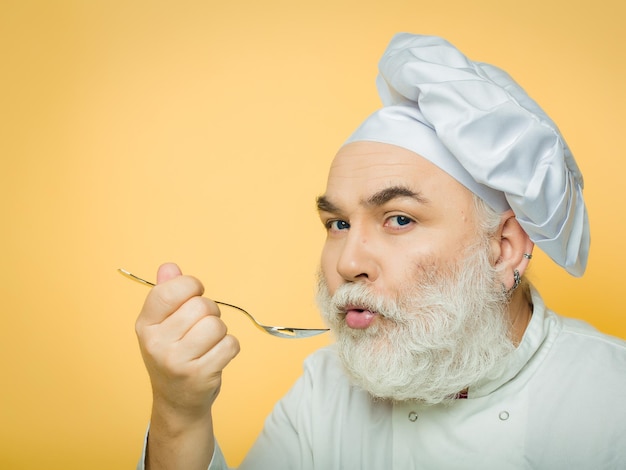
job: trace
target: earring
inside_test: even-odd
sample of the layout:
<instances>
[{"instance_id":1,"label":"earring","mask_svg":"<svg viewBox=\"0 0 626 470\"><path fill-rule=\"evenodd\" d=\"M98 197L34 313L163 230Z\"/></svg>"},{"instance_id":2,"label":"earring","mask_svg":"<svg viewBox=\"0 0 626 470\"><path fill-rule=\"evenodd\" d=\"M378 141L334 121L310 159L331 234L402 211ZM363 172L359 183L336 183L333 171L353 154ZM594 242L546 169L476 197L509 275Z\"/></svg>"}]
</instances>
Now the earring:
<instances>
[{"instance_id":1,"label":"earring","mask_svg":"<svg viewBox=\"0 0 626 470\"><path fill-rule=\"evenodd\" d=\"M532 259L532 254L528 253L523 253L523 257L529 260Z\"/></svg>"},{"instance_id":2,"label":"earring","mask_svg":"<svg viewBox=\"0 0 626 470\"><path fill-rule=\"evenodd\" d=\"M511 292L515 290L519 285L521 282L521 277L519 271L516 269L515 268L513 272L514 278L514 284L511 289Z\"/></svg>"}]
</instances>

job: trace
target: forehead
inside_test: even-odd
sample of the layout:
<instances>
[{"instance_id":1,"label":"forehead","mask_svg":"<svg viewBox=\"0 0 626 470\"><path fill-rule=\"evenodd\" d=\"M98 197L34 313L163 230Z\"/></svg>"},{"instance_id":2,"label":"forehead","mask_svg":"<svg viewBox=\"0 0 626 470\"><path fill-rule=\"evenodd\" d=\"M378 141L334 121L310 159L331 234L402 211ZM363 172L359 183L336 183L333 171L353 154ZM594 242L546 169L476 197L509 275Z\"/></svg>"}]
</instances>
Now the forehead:
<instances>
[{"instance_id":1,"label":"forehead","mask_svg":"<svg viewBox=\"0 0 626 470\"><path fill-rule=\"evenodd\" d=\"M374 142L353 142L342 147L333 161L329 174L326 195L329 198L349 201L355 198L361 198L391 186L400 186L409 188L433 202L458 202L464 204L472 198L472 193L455 179L423 157L409 150L393 145Z\"/></svg>"}]
</instances>

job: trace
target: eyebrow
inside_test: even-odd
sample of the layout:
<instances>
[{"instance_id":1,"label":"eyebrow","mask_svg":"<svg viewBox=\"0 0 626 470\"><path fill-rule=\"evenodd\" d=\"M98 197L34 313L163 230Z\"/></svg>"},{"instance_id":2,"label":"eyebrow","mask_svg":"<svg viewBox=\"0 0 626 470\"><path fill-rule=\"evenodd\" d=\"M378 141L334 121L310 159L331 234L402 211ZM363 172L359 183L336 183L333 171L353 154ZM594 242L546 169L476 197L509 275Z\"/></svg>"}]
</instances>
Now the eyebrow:
<instances>
[{"instance_id":1,"label":"eyebrow","mask_svg":"<svg viewBox=\"0 0 626 470\"><path fill-rule=\"evenodd\" d=\"M328 198L324 195L317 197L316 202L318 212L338 213L339 211L338 207L328 200Z\"/></svg>"},{"instance_id":2,"label":"eyebrow","mask_svg":"<svg viewBox=\"0 0 626 470\"><path fill-rule=\"evenodd\" d=\"M428 204L429 200L420 193L412 190L407 187L397 185L385 188L375 193L368 198L361 201L361 204L367 206L379 207L394 199L401 198L410 198L415 200L421 204ZM322 212L337 213L342 211L324 195L318 197L316 201L318 211Z\"/></svg>"},{"instance_id":3,"label":"eyebrow","mask_svg":"<svg viewBox=\"0 0 626 470\"><path fill-rule=\"evenodd\" d=\"M390 186L392 187L385 188L371 195L364 203L366 205L379 207L394 199L401 198L411 198L422 204L427 204L428 200L420 193L412 190L404 186Z\"/></svg>"}]
</instances>

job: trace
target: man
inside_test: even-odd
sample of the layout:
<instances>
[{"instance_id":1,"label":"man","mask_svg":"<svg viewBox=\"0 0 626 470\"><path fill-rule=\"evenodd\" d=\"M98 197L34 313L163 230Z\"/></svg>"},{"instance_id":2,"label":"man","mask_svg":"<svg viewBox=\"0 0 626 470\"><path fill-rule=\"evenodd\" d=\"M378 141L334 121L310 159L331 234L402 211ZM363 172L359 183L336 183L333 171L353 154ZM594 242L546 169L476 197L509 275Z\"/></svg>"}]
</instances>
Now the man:
<instances>
[{"instance_id":1,"label":"man","mask_svg":"<svg viewBox=\"0 0 626 470\"><path fill-rule=\"evenodd\" d=\"M589 232L580 172L556 126L509 76L492 66L472 62L440 38L400 34L393 39L381 61L378 87L385 106L368 118L339 151L331 167L325 194L318 198L319 215L327 231L319 278L319 306L338 341L307 359L303 376L277 405L241 468L268 469L410 469L626 468L626 343L599 333L583 323L562 318L547 309L537 291L523 278L536 244L573 275L582 275L587 261ZM153 410L144 459L148 468L227 468L213 434L211 407L219 391L221 371L238 352L238 341L228 335L215 304L202 296L202 285L170 264L160 267L157 286L150 292L136 324L140 344L153 387Z\"/></svg>"}]
</instances>

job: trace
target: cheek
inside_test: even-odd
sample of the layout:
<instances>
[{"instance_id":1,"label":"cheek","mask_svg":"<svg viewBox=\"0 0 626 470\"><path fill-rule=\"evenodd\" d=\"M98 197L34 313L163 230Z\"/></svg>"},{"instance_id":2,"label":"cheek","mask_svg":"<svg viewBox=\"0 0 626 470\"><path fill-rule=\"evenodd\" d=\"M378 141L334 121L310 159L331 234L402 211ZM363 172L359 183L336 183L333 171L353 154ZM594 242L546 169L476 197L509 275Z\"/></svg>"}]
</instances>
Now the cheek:
<instances>
[{"instance_id":1,"label":"cheek","mask_svg":"<svg viewBox=\"0 0 626 470\"><path fill-rule=\"evenodd\" d=\"M340 285L341 285L342 279L337 270L337 259L338 253L326 244L325 244L322 251L320 265L321 273L327 284L331 296Z\"/></svg>"}]
</instances>

